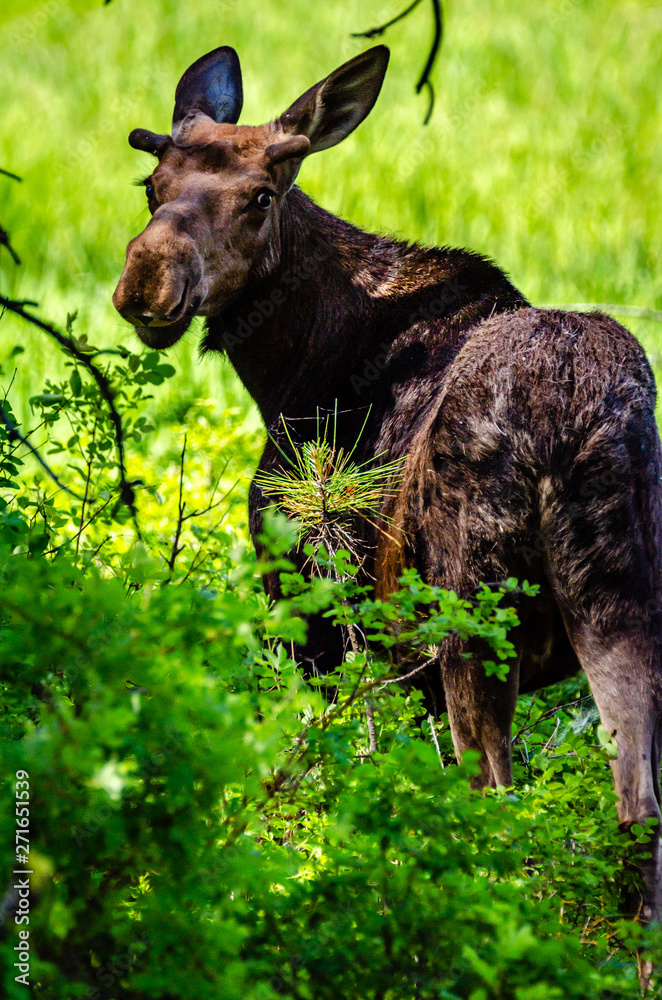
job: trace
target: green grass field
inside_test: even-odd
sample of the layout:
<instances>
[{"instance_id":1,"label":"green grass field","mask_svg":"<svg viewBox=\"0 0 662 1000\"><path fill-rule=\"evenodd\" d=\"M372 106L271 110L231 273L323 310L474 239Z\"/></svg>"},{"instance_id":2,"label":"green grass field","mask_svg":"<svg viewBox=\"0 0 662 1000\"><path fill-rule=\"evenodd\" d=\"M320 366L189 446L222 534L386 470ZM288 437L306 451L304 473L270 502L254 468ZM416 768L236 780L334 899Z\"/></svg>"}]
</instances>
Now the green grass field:
<instances>
[{"instance_id":1,"label":"green grass field","mask_svg":"<svg viewBox=\"0 0 662 1000\"><path fill-rule=\"evenodd\" d=\"M198 358L199 320L169 355L178 372L162 384L147 381L149 430L127 435L127 481L135 484L142 545L118 493L119 475L107 412L87 375L31 412L29 398L70 371L55 344L11 313L0 315L0 383L25 431L52 417L31 439L60 473L71 497L34 465L15 469L6 429L0 435L0 551L4 590L0 652L0 739L9 752L6 776L30 772L35 900L31 926L35 983L47 983L43 997L124 996L172 996L254 1000L279 997L448 997L592 1000L636 995L636 950L644 939L662 970L662 933L615 920L635 867L627 834L617 833L611 772L617 735L600 726L584 678L521 700L514 729L517 796L472 795L454 767L447 717L420 728L418 696L396 686L359 686L383 668L378 652L346 658L333 708L304 686L286 652L328 581L302 594L270 607L240 542L247 541L246 491L264 437L255 408L226 360ZM430 126L423 125L428 100L413 93L433 32L427 1L385 36L393 55L382 94L370 118L345 142L304 162L298 183L323 206L364 227L424 242L468 247L493 257L534 304L610 304L639 339L662 377L662 108L659 96L662 6L652 0L445 0L445 39L434 77L437 99ZM139 343L110 303L128 242L148 221L145 193L133 183L151 170L152 160L126 143L132 128L169 129L176 83L193 60L222 43L235 46L243 62L247 124L275 117L308 87L372 42L350 37L396 16L408 0L56 0L0 0L0 62L3 87L0 167L24 178L20 184L0 174L0 219L22 261L18 267L0 245L0 294L38 302L38 314L62 329L77 310L75 333L103 349ZM17 792L7 779L7 807L0 807L0 856L14 862ZM131 357L119 406L128 418L140 368L155 359ZM14 939L0 950L10 963L0 978L17 1000L28 993L14 981ZM340 620L365 603L345 583L335 599ZM442 621L467 621L455 593L438 602ZM366 712L378 719L379 755L368 764ZM394 635L416 618L403 597L395 612ZM358 633L381 635L381 618L367 611ZM649 312L624 319L621 306ZM410 579L411 608L422 592ZM418 637L431 641L426 616Z\"/></svg>"},{"instance_id":2,"label":"green grass field","mask_svg":"<svg viewBox=\"0 0 662 1000\"><path fill-rule=\"evenodd\" d=\"M431 37L431 15L425 4L386 35L393 55L383 93L368 121L341 146L309 159L300 175L299 184L325 207L365 227L423 241L468 246L494 257L534 303L610 303L661 309L660 261L662 254L662 110L659 99L659 54L662 48L662 7L646 0L537 0L514 4L501 0L447 0L445 40L434 78L438 98L430 126L422 126L427 101L412 91ZM317 79L370 43L349 35L383 22L402 8L401 0L338 0L316 5L304 0L198 0L186 5L173 0L116 0L104 7L99 0L5 0L0 15L0 42L4 84L0 166L24 177L20 185L0 176L0 217L23 261L17 268L4 250L0 252L0 287L5 294L39 301L42 315L63 326L68 312L79 311L77 331L102 347L133 337L111 307L111 294L121 269L126 243L148 219L144 193L131 183L145 173L150 158L129 148L125 138L133 127L168 129L177 79L192 60L218 44L234 44L242 58L245 86L244 122L259 122L274 116ZM250 403L225 362L196 360L199 326L171 353L179 372L154 403L166 423L188 397L201 396L250 412ZM0 327L2 356L17 342L25 346L12 391L15 408L27 416L27 398L61 367L56 350L18 320L6 315ZM630 325L662 372L662 323L628 318Z\"/></svg>"}]
</instances>

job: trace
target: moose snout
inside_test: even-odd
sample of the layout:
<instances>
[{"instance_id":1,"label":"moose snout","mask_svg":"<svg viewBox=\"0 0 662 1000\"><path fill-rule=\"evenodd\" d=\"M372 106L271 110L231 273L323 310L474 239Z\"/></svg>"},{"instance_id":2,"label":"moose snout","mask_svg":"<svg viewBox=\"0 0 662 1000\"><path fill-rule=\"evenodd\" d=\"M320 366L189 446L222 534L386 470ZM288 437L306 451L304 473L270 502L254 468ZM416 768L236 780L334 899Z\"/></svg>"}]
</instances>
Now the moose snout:
<instances>
[{"instance_id":1,"label":"moose snout","mask_svg":"<svg viewBox=\"0 0 662 1000\"><path fill-rule=\"evenodd\" d=\"M171 346L185 331L192 317L202 304L205 297L202 260L192 239L185 233L173 232L171 227L163 223L157 224L155 219L142 234L128 244L125 266L113 296L113 303L118 312L135 327L139 337L150 346L159 348Z\"/></svg>"}]
</instances>

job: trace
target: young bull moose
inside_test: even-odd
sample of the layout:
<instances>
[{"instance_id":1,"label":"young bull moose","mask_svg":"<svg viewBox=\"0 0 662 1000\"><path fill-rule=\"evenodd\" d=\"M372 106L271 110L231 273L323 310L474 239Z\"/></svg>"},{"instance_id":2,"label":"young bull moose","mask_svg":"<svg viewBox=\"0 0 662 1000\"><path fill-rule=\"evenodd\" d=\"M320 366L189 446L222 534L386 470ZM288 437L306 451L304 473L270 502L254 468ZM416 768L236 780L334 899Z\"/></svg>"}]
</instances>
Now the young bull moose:
<instances>
[{"instance_id":1,"label":"young bull moose","mask_svg":"<svg viewBox=\"0 0 662 1000\"><path fill-rule=\"evenodd\" d=\"M404 461L397 497L385 501L384 515L400 534L400 544L365 524L365 541L378 593L390 592L405 566L415 566L427 581L469 595L480 582L525 577L540 585L539 598L525 600L514 641L519 655L505 682L485 675L481 646L450 638L439 648L439 666L427 679L428 695L447 708L457 755L472 747L481 753L480 786L511 785L511 725L517 696L585 669L604 726L616 739L619 754L613 765L621 827L660 820L661 705L660 624L662 518L660 489L661 449L654 416L656 387L644 353L629 332L607 316L534 309L492 262L465 250L420 247L364 232L322 210L293 184L305 157L339 143L362 122L376 101L387 66L388 50L380 45L351 60L306 92L277 119L263 126L236 126L243 100L239 62L233 48L219 47L192 65L177 86L171 136L133 130L130 145L155 155L159 163L145 184L152 220L131 243L113 302L149 348L166 349L181 339L195 314L207 317L203 351L225 352L275 434L282 415L302 440L316 436L318 409L337 411L336 442L352 447L366 421L357 457ZM646 921L660 917L660 843L657 835L642 866L643 896L631 904ZM306 656L322 667L332 640L323 623L312 622ZM250 495L251 531L257 538L263 498L254 483ZM283 459L269 440L259 468L272 471Z\"/></svg>"}]
</instances>

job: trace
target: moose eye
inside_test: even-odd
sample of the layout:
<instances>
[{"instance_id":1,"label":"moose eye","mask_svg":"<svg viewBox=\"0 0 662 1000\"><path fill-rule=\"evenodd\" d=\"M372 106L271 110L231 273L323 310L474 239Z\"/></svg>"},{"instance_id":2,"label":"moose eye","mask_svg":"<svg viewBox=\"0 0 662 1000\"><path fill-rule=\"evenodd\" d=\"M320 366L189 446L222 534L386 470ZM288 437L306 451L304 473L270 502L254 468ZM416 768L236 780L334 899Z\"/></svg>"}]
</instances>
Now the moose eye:
<instances>
[{"instance_id":1,"label":"moose eye","mask_svg":"<svg viewBox=\"0 0 662 1000\"><path fill-rule=\"evenodd\" d=\"M148 201L151 201L154 197L154 188L152 183L148 181L149 182L145 182L145 190Z\"/></svg>"},{"instance_id":2,"label":"moose eye","mask_svg":"<svg viewBox=\"0 0 662 1000\"><path fill-rule=\"evenodd\" d=\"M255 202L258 208L263 211L267 211L269 208L273 199L273 195L271 191L263 190L258 193L256 197Z\"/></svg>"}]
</instances>

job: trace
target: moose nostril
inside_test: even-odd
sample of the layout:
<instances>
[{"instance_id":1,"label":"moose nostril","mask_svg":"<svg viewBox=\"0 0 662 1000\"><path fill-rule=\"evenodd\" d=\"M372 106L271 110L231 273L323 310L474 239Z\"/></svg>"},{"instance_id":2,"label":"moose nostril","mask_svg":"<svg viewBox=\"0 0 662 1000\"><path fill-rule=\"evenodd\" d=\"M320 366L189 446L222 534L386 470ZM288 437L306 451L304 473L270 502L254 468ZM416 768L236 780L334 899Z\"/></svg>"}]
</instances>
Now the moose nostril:
<instances>
[{"instance_id":1,"label":"moose nostril","mask_svg":"<svg viewBox=\"0 0 662 1000\"><path fill-rule=\"evenodd\" d=\"M188 279L185 279L184 286L179 301L175 307L171 309L166 318L169 320L176 320L185 310L190 284Z\"/></svg>"}]
</instances>

